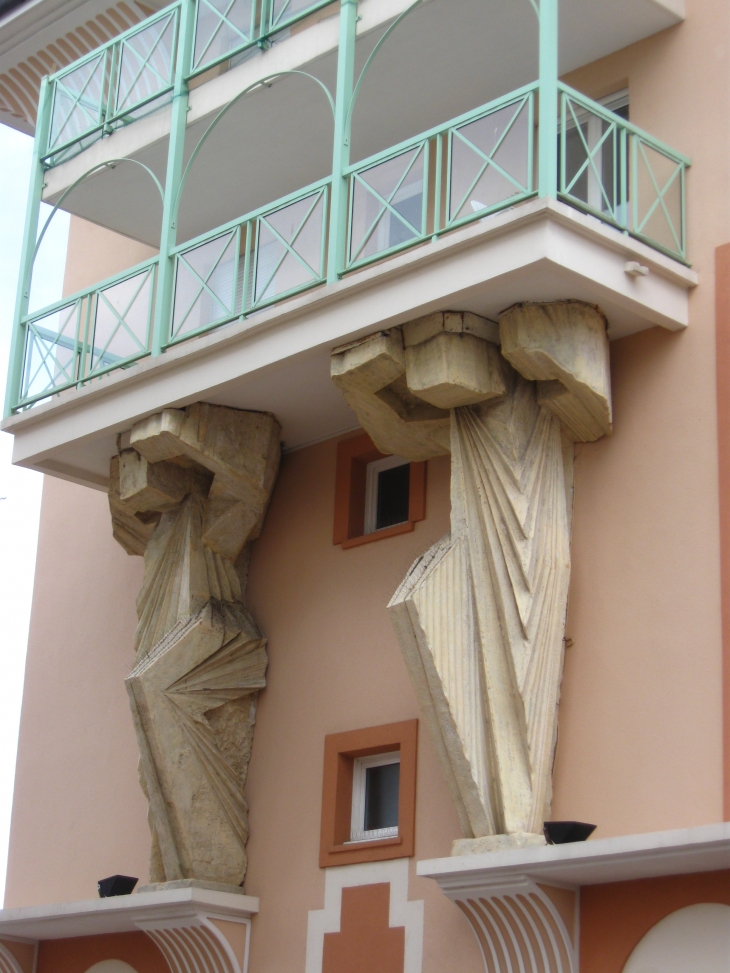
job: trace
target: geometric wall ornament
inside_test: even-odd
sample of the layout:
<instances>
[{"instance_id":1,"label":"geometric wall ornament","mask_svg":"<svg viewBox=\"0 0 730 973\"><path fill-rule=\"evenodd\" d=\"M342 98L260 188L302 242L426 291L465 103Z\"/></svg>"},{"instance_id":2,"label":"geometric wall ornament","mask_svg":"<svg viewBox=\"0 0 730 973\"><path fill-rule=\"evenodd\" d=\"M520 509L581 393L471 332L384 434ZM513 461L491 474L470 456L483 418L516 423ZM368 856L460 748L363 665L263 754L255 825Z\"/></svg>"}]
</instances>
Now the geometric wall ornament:
<instances>
[{"instance_id":1,"label":"geometric wall ornament","mask_svg":"<svg viewBox=\"0 0 730 973\"><path fill-rule=\"evenodd\" d=\"M457 811L465 838L455 842L451 853L459 855L546 843L541 829L550 812L569 579L574 442L594 440L611 433L612 417L607 322L596 306L570 301L516 305L503 312L497 324L466 312L441 312L363 338L332 351L331 376L380 450L416 461L451 452L451 531L415 561L387 608Z\"/></svg>"},{"instance_id":2,"label":"geometric wall ornament","mask_svg":"<svg viewBox=\"0 0 730 973\"><path fill-rule=\"evenodd\" d=\"M152 842L150 884L199 882L228 887L242 886L247 865L248 809L243 795L252 743L258 691L265 686L266 642L243 603L250 543L259 535L279 465L281 428L273 416L198 403L183 410L170 409L139 422L120 442L120 453L112 459L109 495L114 535L129 553L144 554L144 577L137 601L136 662L125 682L140 750L140 780L148 801ZM177 937L191 949L199 939L210 947L211 928L203 922L191 933L159 933L163 940Z\"/></svg>"},{"instance_id":3,"label":"geometric wall ornament","mask_svg":"<svg viewBox=\"0 0 730 973\"><path fill-rule=\"evenodd\" d=\"M107 959L96 963L85 971L85 973L136 973L136 970L126 962L116 959Z\"/></svg>"},{"instance_id":4,"label":"geometric wall ornament","mask_svg":"<svg viewBox=\"0 0 730 973\"><path fill-rule=\"evenodd\" d=\"M309 911L305 973L355 973L362 968L362 957L367 956L368 968L376 969L381 973L422 973L424 906L423 900L408 901L409 860L403 859L327 868L325 875L325 898L323 910Z\"/></svg>"},{"instance_id":5,"label":"geometric wall ornament","mask_svg":"<svg viewBox=\"0 0 730 973\"><path fill-rule=\"evenodd\" d=\"M695 973L726 973L730 959L730 906L710 902L697 904L680 909L667 916L650 929L634 949L624 967L624 973L684 973L691 970Z\"/></svg>"}]
</instances>

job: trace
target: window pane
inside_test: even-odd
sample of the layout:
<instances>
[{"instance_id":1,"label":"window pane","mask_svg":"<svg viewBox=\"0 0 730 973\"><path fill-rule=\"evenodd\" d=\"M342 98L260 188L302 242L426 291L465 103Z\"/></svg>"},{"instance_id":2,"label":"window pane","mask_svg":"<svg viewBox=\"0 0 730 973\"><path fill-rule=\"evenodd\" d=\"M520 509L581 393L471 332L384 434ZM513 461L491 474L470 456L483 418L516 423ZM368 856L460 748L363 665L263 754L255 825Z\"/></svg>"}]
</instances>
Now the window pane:
<instances>
[{"instance_id":1,"label":"window pane","mask_svg":"<svg viewBox=\"0 0 730 973\"><path fill-rule=\"evenodd\" d=\"M406 522L408 518L409 506L410 464L405 464L397 467L381 471L378 475L377 508L375 529L379 530L387 527Z\"/></svg>"},{"instance_id":2,"label":"window pane","mask_svg":"<svg viewBox=\"0 0 730 973\"><path fill-rule=\"evenodd\" d=\"M367 768L366 773L365 806L364 830L369 831L398 826L399 782L400 763L394 763L382 766Z\"/></svg>"}]
</instances>

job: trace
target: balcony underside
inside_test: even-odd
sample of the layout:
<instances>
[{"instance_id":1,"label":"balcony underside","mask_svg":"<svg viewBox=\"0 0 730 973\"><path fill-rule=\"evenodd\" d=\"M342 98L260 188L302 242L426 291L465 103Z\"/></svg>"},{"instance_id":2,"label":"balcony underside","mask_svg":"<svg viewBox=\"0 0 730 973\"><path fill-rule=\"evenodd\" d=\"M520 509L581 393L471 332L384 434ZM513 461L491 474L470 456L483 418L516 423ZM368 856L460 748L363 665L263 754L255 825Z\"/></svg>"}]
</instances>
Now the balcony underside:
<instances>
[{"instance_id":1,"label":"balcony underside","mask_svg":"<svg viewBox=\"0 0 730 973\"><path fill-rule=\"evenodd\" d=\"M379 51L361 88L353 118L352 162L362 159L535 80L538 72L538 22L529 0L428 0L402 21ZM316 83L299 76L289 76L240 100L212 134L191 170L182 198L177 242L184 241L330 174L332 154L332 116L326 97ZM268 51L252 53L248 59L191 91L186 146L188 156L220 109L257 80L283 71L307 70L334 92L338 30L337 5L319 12L322 20L274 43ZM563 74L682 20L682 0L608 0L590 5L582 0L565 0L561 3L560 70ZM154 246L158 243L161 208L155 185L140 165L123 165L101 171L82 182L63 202L64 209ZM128 158L144 164L164 183L170 109L164 107L122 128L47 173L44 200L55 204L68 187L93 167L111 159ZM362 0L356 59L359 70L395 14L409 6L405 1Z\"/></svg>"},{"instance_id":2,"label":"balcony underside","mask_svg":"<svg viewBox=\"0 0 730 973\"><path fill-rule=\"evenodd\" d=\"M657 325L678 331L688 324L688 291L697 283L694 272L612 228L559 202L534 199L352 274L333 286L323 286L198 338L191 339L154 358L148 358L5 420L3 428L15 436L14 463L102 488L107 482L109 458L116 450L116 436L148 414L200 400L238 408L271 411L281 420L286 448L294 448L344 432L358 424L329 378L329 357L333 346L436 310L468 310L493 319L513 302L577 299L600 305L607 316L612 340ZM627 262L636 262L648 269L647 276L633 277L626 273Z\"/></svg>"}]
</instances>

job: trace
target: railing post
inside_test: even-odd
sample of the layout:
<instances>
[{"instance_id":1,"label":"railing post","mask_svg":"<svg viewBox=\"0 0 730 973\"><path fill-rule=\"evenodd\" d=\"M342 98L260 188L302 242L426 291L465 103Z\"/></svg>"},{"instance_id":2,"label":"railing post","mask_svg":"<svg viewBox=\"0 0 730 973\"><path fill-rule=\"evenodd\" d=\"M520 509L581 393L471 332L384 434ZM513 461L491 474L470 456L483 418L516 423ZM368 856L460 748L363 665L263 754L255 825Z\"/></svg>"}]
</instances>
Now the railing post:
<instances>
[{"instance_id":1,"label":"railing post","mask_svg":"<svg viewBox=\"0 0 730 973\"><path fill-rule=\"evenodd\" d=\"M41 201L45 178L45 168L42 162L48 143L52 103L50 81L46 75L41 82L29 186L22 245L10 350L4 412L8 417L19 401L24 359L24 329L21 322L24 316L28 313L34 254L37 236Z\"/></svg>"},{"instance_id":2,"label":"railing post","mask_svg":"<svg viewBox=\"0 0 730 973\"><path fill-rule=\"evenodd\" d=\"M327 283L335 282L344 270L347 233L348 206L347 179L344 172L350 161L350 105L353 93L354 67L357 15L357 0L341 0L337 80L335 110L332 176L327 271Z\"/></svg>"},{"instance_id":3,"label":"railing post","mask_svg":"<svg viewBox=\"0 0 730 973\"><path fill-rule=\"evenodd\" d=\"M558 24L558 0L540 0L539 7L539 96L538 161L538 196L557 198L558 186L558 48L559 33Z\"/></svg>"},{"instance_id":4,"label":"railing post","mask_svg":"<svg viewBox=\"0 0 730 973\"><path fill-rule=\"evenodd\" d=\"M188 86L186 78L191 69L192 50L196 4L194 0L181 0L180 16L168 153L165 183L155 306L151 350L153 355L159 355L167 341L171 309L174 268L174 262L170 252L176 246L179 200L178 195L183 165L188 104Z\"/></svg>"}]
</instances>

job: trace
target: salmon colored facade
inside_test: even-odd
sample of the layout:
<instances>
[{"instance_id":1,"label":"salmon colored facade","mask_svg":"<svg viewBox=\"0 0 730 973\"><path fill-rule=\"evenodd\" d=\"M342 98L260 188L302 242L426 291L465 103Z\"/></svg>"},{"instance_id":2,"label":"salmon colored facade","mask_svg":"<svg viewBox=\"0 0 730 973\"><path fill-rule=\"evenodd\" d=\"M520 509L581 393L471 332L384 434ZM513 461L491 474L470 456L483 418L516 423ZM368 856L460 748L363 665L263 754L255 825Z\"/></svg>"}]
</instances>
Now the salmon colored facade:
<instances>
[{"instance_id":1,"label":"salmon colored facade","mask_svg":"<svg viewBox=\"0 0 730 973\"><path fill-rule=\"evenodd\" d=\"M547 202L542 191L439 236L433 202L422 204L430 228L419 244L322 280L311 290L252 310L116 370L84 377L34 396L26 378L4 427L16 435L16 461L46 473L20 731L4 911L0 912L0 973L387 973L674 973L689 967L717 973L730 932L730 379L730 11L711 0L653 1L644 21L616 0L609 13L627 26L598 45L570 26L575 6L561 0L560 31L572 53L560 82L599 106L574 116L574 130L599 117L605 135L612 95L628 103L627 145L640 129L692 159L686 171L686 260L665 244L582 206L565 189ZM380 526L365 469L393 453L379 420L386 396L337 381L337 359L403 329L401 389L414 389L408 327L436 313L470 314L490 326L517 302L546 306L569 299L600 310L608 325L610 435L568 439L569 577L549 820L596 824L588 842L547 845L530 826L478 830L453 752L472 752L440 665L425 608L414 625L425 674L420 684L392 607L415 562L457 528L458 480L464 462L454 414L488 397L437 409L452 446L408 454L413 415L397 427L413 470L408 515ZM266 642L265 685L249 683L256 728L230 730L219 751L238 768L229 748L248 747L239 780L246 813L245 879L238 888L187 869L169 871L162 820L179 836L184 815L163 776L164 727L151 735L155 714L132 718L124 682L179 629L135 657L137 613L150 586L157 533L200 489L132 511L144 539L136 556L118 543L122 515L108 501L104 466L113 457L160 468L205 470L204 531L220 469L229 477L248 440L217 460L179 433L180 453L145 453L148 423L165 412L188 416L198 403L232 413L275 415L282 459L243 552L227 559L241 581L241 596L210 595L209 605L237 603ZM317 7L255 54L220 62L189 80L192 126L210 118L256 70L256 56L286 74L288 46L341 94L327 51L349 4ZM162 253L141 229L135 240L122 213L91 189L72 212L63 295L79 295ZM56 203L84 157L102 167L106 142L151 165L169 109L165 105L58 162L47 153L49 200ZM507 814L509 773L500 779L499 707L488 659L475 684L484 709L493 815ZM370 768L387 767L395 752L400 769L395 819L368 826ZM367 49L354 48L359 69L395 15L360 0ZM137 876L141 892L97 901L97 881L116 874ZM20 127L20 94L11 101L0 49L0 114ZM62 344L26 312L20 324L60 360ZM510 381L557 382L527 373L510 357ZM600 145L585 178L609 178ZM414 768L394 729L412 725ZM238 259L264 260L250 236L236 253ZM324 840L329 821L340 834L342 858ZM489 460L474 496L490 497ZM435 28L425 3L419 44ZM533 258L540 231L555 249ZM214 826L190 810L194 834ZM164 807L155 809L151 780L156 773ZM214 726L213 706L191 720ZM466 613L454 593L450 621ZM210 161L210 182L229 178ZM456 654L458 637L448 628L447 651ZM161 261L153 301L163 300ZM638 180L626 199L642 205ZM48 44L39 18L35 47ZM472 561L473 601L482 597ZM368 125L388 112L369 107ZM133 194L132 182L106 190ZM465 1L463 23L476 14Z\"/></svg>"}]
</instances>

